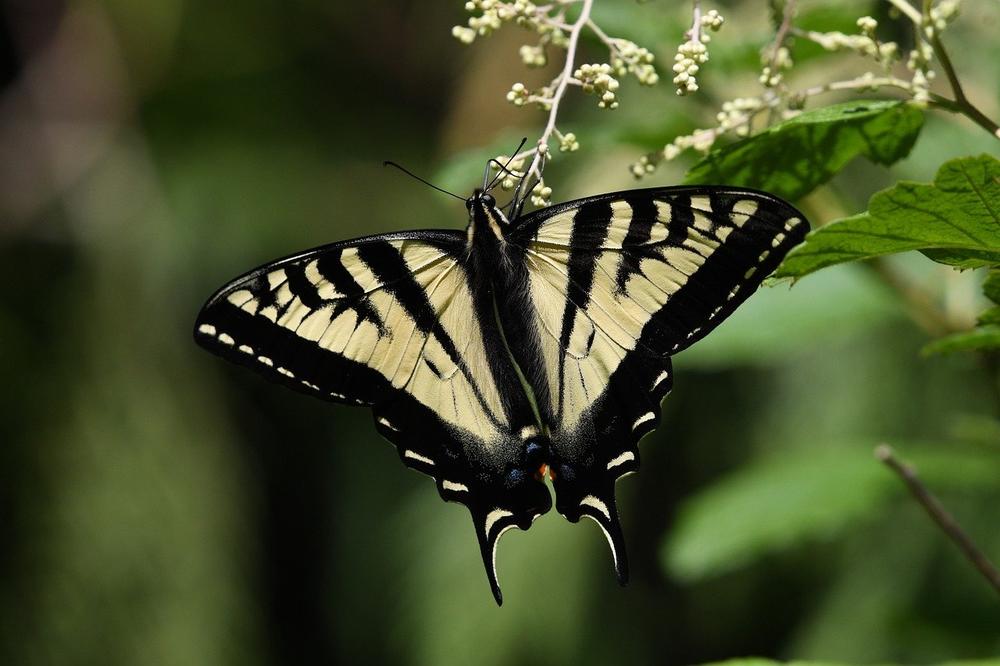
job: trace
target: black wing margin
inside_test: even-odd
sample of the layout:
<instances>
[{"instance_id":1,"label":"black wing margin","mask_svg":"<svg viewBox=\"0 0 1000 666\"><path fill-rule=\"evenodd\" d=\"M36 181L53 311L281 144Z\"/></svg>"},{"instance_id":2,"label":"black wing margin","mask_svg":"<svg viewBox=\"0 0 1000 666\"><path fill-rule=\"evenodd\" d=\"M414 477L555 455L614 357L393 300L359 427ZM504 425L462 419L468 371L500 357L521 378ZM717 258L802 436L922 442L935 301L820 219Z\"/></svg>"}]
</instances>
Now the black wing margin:
<instances>
[{"instance_id":1,"label":"black wing margin","mask_svg":"<svg viewBox=\"0 0 1000 666\"><path fill-rule=\"evenodd\" d=\"M480 318L464 264L465 236L462 232L431 231L381 235L321 247L262 266L221 288L205 305L195 323L195 340L211 352L256 370L271 380L329 401L371 406L378 432L395 445L403 463L434 478L441 498L465 504L472 515L490 585L498 604L502 600L496 574L495 551L500 534L513 527L525 529L552 505L547 489L525 470L529 469L522 433L535 422L516 376L490 367L490 352L499 342L494 318Z\"/></svg>"},{"instance_id":2,"label":"black wing margin","mask_svg":"<svg viewBox=\"0 0 1000 666\"><path fill-rule=\"evenodd\" d=\"M597 521L611 544L619 581L627 580L627 566L614 493L615 480L639 468L638 440L659 424L661 399L670 391L672 380L670 358L706 335L734 311L780 263L809 230L804 216L784 201L762 192L723 187L672 187L607 194L540 210L521 219L510 237L524 249L539 328L540 345L548 373L546 386L534 387L547 411L542 417L550 431L558 511L573 522L584 516Z\"/></svg>"}]
</instances>

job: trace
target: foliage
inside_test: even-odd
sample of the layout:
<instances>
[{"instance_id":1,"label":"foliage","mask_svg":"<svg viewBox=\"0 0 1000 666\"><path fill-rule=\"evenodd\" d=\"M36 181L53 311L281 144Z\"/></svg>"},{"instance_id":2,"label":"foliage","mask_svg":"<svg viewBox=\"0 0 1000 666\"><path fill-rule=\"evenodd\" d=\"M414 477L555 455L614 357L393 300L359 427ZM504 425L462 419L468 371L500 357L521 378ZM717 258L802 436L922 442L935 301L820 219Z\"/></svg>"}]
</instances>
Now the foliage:
<instances>
[{"instance_id":1,"label":"foliage","mask_svg":"<svg viewBox=\"0 0 1000 666\"><path fill-rule=\"evenodd\" d=\"M901 182L872 196L867 212L842 220L832 222L813 232L806 241L789 255L778 273L781 277L800 277L826 266L912 250L921 250L932 259L961 268L976 268L1000 263L1000 161L990 155L952 160L941 166L933 184Z\"/></svg>"},{"instance_id":2,"label":"foliage","mask_svg":"<svg viewBox=\"0 0 1000 666\"><path fill-rule=\"evenodd\" d=\"M798 200L835 176L852 160L862 155L876 163L889 165L905 157L913 147L923 123L923 114L919 109L903 102L862 100L857 102L848 102L808 111L773 126L753 136L711 152L688 171L684 183L693 184L723 183L760 189L790 200ZM774 155L781 155L781 161L772 159Z\"/></svg>"},{"instance_id":3,"label":"foliage","mask_svg":"<svg viewBox=\"0 0 1000 666\"><path fill-rule=\"evenodd\" d=\"M909 3L905 0L752 0L715 4L594 0L533 3L524 0L441 3L256 0L221 10L211 2L84 0L4 11L15 47L0 116L0 200L4 398L1 498L6 540L0 564L0 662L14 664L513 664L703 663L753 654L727 664L940 664L986 665L999 651L1000 607L991 591L870 452L879 441L894 443L989 558L1000 560L997 389L1000 266L996 258L996 170L1000 6L981 0ZM439 166L443 185L461 193L479 184L485 159L510 151L526 133L532 142L513 168L547 177L534 193L538 202L631 187L717 179L761 187L792 198L817 230L781 270L797 282L760 291L706 339L675 359L676 381L660 428L641 443L643 471L618 485L634 580L618 590L600 530L544 516L526 535L509 535L497 560L508 601L496 611L461 507L441 504L432 483L404 469L361 411L323 405L252 380L201 355L189 340L192 317L213 287L253 263L337 239L406 228L463 225L463 207L379 167L391 158L424 175ZM477 18L472 48L449 37L448 26ZM514 42L484 39L496 17ZM582 20L575 53L568 58L573 25ZM570 63L563 95L552 85ZM544 165L537 138L547 136Z\"/></svg>"}]
</instances>

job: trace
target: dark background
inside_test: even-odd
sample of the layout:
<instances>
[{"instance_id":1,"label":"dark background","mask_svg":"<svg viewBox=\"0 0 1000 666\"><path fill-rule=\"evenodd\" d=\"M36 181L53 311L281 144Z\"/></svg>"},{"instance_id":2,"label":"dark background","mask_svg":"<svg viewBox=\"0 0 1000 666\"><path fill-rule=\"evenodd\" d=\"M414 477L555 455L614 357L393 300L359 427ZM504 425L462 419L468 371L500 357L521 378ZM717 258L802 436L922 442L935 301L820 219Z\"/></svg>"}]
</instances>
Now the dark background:
<instances>
[{"instance_id":1,"label":"dark background","mask_svg":"<svg viewBox=\"0 0 1000 666\"><path fill-rule=\"evenodd\" d=\"M515 54L528 37L513 27L469 48L450 38L450 27L465 20L460 2L209 1L7 0L3 5L3 88L0 106L0 363L3 369L0 459L0 662L8 664L310 664L315 663L476 664L691 663L747 655L868 662L928 662L989 657L1000 652L1000 608L994 595L870 454L884 440L912 458L983 548L999 560L1000 444L995 377L972 357L920 358L925 338L893 296L861 266L831 268L795 286L766 289L706 341L677 360L677 382L659 430L643 441L643 472L618 485L633 574L629 588L618 589L600 530L547 515L528 534L509 532L497 556L506 605L494 607L465 508L440 502L430 481L400 466L393 448L376 436L368 412L311 401L208 356L191 342L191 326L203 299L227 279L271 258L337 239L404 228L465 226L463 205L380 166L391 158L464 194L479 180L486 145L509 151L520 136L536 137L544 117L502 102L511 82L528 78ZM566 128L577 129L585 149L546 172L558 199L631 186L626 164L678 133L709 122L719 101L753 88L756 51L768 36L761 2L722 5L729 23L713 44L716 68L699 99L677 100L670 89L623 88L621 113L599 115L579 92L567 99ZM976 129L952 118L933 118L913 156L891 172L862 163L801 204L813 220L828 220L863 209L868 194L901 176L928 180L943 159L984 150ZM997 8L969 1L963 35L983 49L956 50L972 96L997 117ZM659 63L670 62L686 17L666 2L602 7L605 27L656 49ZM978 276L958 276L915 256L898 265L958 308L975 306ZM679 166L658 171L646 184L677 182ZM836 21L868 13L866 3L846 3ZM835 62L803 73L812 80L843 66Z\"/></svg>"}]
</instances>

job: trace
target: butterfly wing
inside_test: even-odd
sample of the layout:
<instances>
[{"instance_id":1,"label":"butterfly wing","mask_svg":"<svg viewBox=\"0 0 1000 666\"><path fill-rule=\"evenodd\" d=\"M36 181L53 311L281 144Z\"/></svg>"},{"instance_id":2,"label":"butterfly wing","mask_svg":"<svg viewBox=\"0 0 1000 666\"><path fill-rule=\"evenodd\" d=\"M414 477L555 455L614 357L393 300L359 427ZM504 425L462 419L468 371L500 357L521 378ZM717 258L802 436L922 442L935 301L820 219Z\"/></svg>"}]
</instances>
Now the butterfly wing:
<instances>
[{"instance_id":1,"label":"butterfly wing","mask_svg":"<svg viewBox=\"0 0 1000 666\"><path fill-rule=\"evenodd\" d=\"M552 505L547 489L529 474L522 431L536 422L508 358L492 352L502 344L494 317L479 315L484 310L472 287L465 259L465 234L442 231L382 235L321 247L265 265L229 283L208 300L194 325L197 342L214 353L257 370L270 379L327 400L372 407L378 431L394 444L404 464L434 478L442 499L464 503L472 514L490 584L498 603L502 601L495 571L495 547L500 534L515 526L525 529Z\"/></svg>"},{"instance_id":2,"label":"butterfly wing","mask_svg":"<svg viewBox=\"0 0 1000 666\"><path fill-rule=\"evenodd\" d=\"M558 511L574 522L585 516L598 522L611 546L619 581L627 580L627 566L614 495L615 480L639 468L638 439L656 427L660 417L659 403L672 386L670 357L704 336L736 309L809 231L804 217L787 203L761 192L719 187L673 187L608 194L537 211L519 221L510 238L523 249L538 326L537 339L547 376L533 387L550 433Z\"/></svg>"}]
</instances>

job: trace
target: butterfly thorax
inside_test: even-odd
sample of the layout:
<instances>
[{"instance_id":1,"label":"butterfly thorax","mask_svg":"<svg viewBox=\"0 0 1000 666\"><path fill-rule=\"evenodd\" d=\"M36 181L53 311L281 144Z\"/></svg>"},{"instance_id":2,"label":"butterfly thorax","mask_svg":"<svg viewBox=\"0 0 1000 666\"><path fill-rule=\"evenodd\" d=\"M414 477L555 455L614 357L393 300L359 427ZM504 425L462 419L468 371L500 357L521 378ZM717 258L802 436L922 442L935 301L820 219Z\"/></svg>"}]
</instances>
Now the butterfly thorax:
<instances>
[{"instance_id":1,"label":"butterfly thorax","mask_svg":"<svg viewBox=\"0 0 1000 666\"><path fill-rule=\"evenodd\" d=\"M510 223L502 211L498 208L494 197L487 192L477 189L466 202L466 206L469 211L469 224L467 230L468 247L471 251L477 244L482 247L476 251L485 251L498 249L497 244L501 246L506 243L506 235L510 227Z\"/></svg>"}]
</instances>

